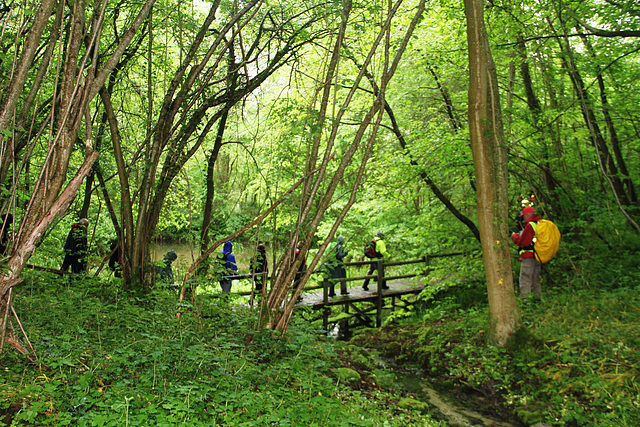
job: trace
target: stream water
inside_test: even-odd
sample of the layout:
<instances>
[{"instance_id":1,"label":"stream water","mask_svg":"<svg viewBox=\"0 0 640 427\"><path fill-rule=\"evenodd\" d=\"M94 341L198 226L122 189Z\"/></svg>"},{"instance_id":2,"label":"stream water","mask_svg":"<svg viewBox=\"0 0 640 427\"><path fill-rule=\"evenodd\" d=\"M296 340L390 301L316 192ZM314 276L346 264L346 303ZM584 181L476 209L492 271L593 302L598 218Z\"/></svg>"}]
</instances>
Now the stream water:
<instances>
[{"instance_id":1,"label":"stream water","mask_svg":"<svg viewBox=\"0 0 640 427\"><path fill-rule=\"evenodd\" d=\"M412 395L415 399L426 403L435 409L434 418L441 419L447 422L448 426L482 426L503 427L522 426L522 424L511 422L507 422L500 420L488 415L482 414L477 410L470 408L468 404L457 401L454 397L437 390L432 383L428 380L419 376L418 372L414 371L401 371L391 368L393 371L398 382L402 385L402 389Z\"/></svg>"},{"instance_id":2,"label":"stream water","mask_svg":"<svg viewBox=\"0 0 640 427\"><path fill-rule=\"evenodd\" d=\"M520 423L501 420L485 413L491 411L482 411L480 403L473 404L461 401L451 394L438 390L431 380L420 375L418 369L399 369L394 364L379 360L380 365L387 371L393 372L395 379L395 383L400 385L400 388L414 399L427 404L433 411L429 411L435 419L446 421L447 425L452 427L473 426L507 427L524 426ZM345 331L339 323L328 331L328 336L341 340L348 340L352 335L352 330Z\"/></svg>"}]
</instances>

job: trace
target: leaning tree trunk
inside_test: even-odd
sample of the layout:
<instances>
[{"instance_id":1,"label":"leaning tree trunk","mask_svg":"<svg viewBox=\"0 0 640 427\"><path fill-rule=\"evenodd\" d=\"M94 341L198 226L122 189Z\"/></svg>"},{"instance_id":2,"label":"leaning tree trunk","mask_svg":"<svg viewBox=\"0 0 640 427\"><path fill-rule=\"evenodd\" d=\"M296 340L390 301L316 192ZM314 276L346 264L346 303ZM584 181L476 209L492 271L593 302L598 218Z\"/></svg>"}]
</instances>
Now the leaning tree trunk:
<instances>
[{"instance_id":1,"label":"leaning tree trunk","mask_svg":"<svg viewBox=\"0 0 640 427\"><path fill-rule=\"evenodd\" d=\"M467 22L467 35L469 50L469 67L470 71L468 115L477 189L478 218L489 299L490 331L489 338L491 342L499 346L504 346L520 327L520 320L514 288L509 248L508 223L508 175L506 145L504 139L496 72L489 46L484 20L483 0L464 0Z\"/></svg>"},{"instance_id":2,"label":"leaning tree trunk","mask_svg":"<svg viewBox=\"0 0 640 427\"><path fill-rule=\"evenodd\" d=\"M600 169L604 177L609 184L622 212L628 215L622 206L629 206L629 200L619 175L619 171L614 158L610 153L607 143L602 133L586 86L574 58L574 51L571 46L568 33L563 15L563 10L557 8L556 13L561 29L560 37L556 38L561 52L561 62L562 66L570 77L576 96L579 102L586 127L589 131L592 144L596 152Z\"/></svg>"},{"instance_id":3,"label":"leaning tree trunk","mask_svg":"<svg viewBox=\"0 0 640 427\"><path fill-rule=\"evenodd\" d=\"M637 205L638 201L634 183L631 178L623 156L617 131L610 112L611 107L608 101L607 92L601 68L598 64L596 52L586 35L580 33L581 29L577 27L578 34L579 33L585 47L589 53L592 59L597 72L596 77L598 84L601 106L602 104L602 112L609 135L609 137L616 161L620 171L622 181L627 190L628 196L632 204Z\"/></svg>"},{"instance_id":4,"label":"leaning tree trunk","mask_svg":"<svg viewBox=\"0 0 640 427\"><path fill-rule=\"evenodd\" d=\"M60 70L59 103L60 107L55 115L56 132L49 141L48 152L16 236L8 263L9 271L0 275L0 311L4 313L13 312L11 305L11 287L7 287L6 283L14 283L21 273L42 235L55 218L64 214L74 199L78 189L99 156L90 144L90 138L86 142L84 163L72 179L63 190L70 158L83 119L88 120L85 124L89 130L92 125L89 121L88 106L102 86L138 30L153 4L153 0L148 0L122 37L111 56L98 68L97 60L87 65L87 57L80 54L86 35L90 43L86 50L92 50L99 39L104 16L98 17L91 27L95 32L91 34L85 34L86 27L84 20L86 11L84 2L80 0L72 5L69 22L69 33L65 39L67 49L64 67ZM0 320L0 338L4 337L8 330L8 318L3 316ZM37 22L32 28L37 28L41 23ZM49 19L48 15L37 19ZM9 93L14 89L10 86Z\"/></svg>"},{"instance_id":5,"label":"leaning tree trunk","mask_svg":"<svg viewBox=\"0 0 640 427\"><path fill-rule=\"evenodd\" d=\"M340 107L333 123L321 163L316 168L320 171L315 175L311 168L320 152L319 147L320 141L319 134L315 134L307 161L306 171L308 179L299 214L298 224L305 225L294 236L283 262L288 268L280 268L273 284L273 289L266 300L269 311L269 320L264 327L285 332L291 318L297 297L300 295L302 287L298 287L287 301L289 286L300 264L323 217L324 211L328 208L337 187L357 151L361 150L366 132L371 129L368 141L364 148L357 176L348 201L338 216L322 245L310 263L306 272L300 281L304 284L315 269L335 234L342 220L356 199L356 194L383 116L385 90L388 82L394 74L399 62L424 9L425 2L421 1L416 9L414 17L405 32L403 40L396 48L395 55L391 64L389 64L389 33L392 21L402 1L398 0L387 12L386 19L371 47L368 55L352 85L344 103ZM362 119L353 141L344 153L330 179L326 178L325 172L333 157L333 147L344 112L348 110L349 103L360 84L370 63L370 59L377 50L383 38L386 38L384 68L381 78L380 91L372 101L370 109ZM328 102L329 91L335 78L341 52L342 42L351 8L350 2L345 2L339 36L336 41L324 83L319 120L324 119ZM303 242L300 257L294 257L294 248L298 240ZM310 214L313 200L319 200L314 204L315 214ZM327 186L323 195L318 191L321 186ZM322 129L323 122L319 121L315 128ZM372 122L377 113L377 122Z\"/></svg>"},{"instance_id":6,"label":"leaning tree trunk","mask_svg":"<svg viewBox=\"0 0 640 427\"><path fill-rule=\"evenodd\" d=\"M467 226L478 242L480 241L480 236L478 228L473 221L461 212L453 203L441 190L431 177L423 168L419 173L420 177L447 209L452 214L462 223ZM391 130L396 137L401 147L403 152L410 160L412 166L422 167L412 154L398 123L391 105L385 99L384 104L385 111L391 123ZM442 87L433 69L429 67L431 73L435 80L443 99L451 125L453 130L457 132L461 125L455 114L450 98L446 89ZM379 92L379 88L373 76L369 71L365 69L365 75L373 89L373 93L377 96ZM362 67L352 55L348 55L349 58L360 70Z\"/></svg>"}]
</instances>

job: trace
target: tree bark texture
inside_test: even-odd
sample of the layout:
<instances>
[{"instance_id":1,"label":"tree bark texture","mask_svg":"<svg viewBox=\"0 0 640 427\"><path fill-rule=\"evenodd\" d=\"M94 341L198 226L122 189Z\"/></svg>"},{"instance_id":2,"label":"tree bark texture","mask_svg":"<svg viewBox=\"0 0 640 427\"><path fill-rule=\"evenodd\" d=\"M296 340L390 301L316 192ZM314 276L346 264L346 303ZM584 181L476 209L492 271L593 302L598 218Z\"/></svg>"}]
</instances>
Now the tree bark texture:
<instances>
[{"instance_id":1,"label":"tree bark texture","mask_svg":"<svg viewBox=\"0 0 640 427\"><path fill-rule=\"evenodd\" d=\"M91 51L97 44L102 25L92 27L93 33L87 34L84 20L85 12L85 1L79 0L71 6L68 32L65 46L64 63L59 72L60 83L57 94L58 108L50 113L55 125L48 143L48 153L43 163L29 202L14 241L8 264L9 272L0 277L0 284L19 277L43 234L56 217L63 216L75 198L79 188L100 154L87 146L84 163L65 187L69 162L83 118L90 117L86 114L89 103L104 84L111 71L136 33L153 4L153 0L148 0L135 18L102 68L97 71L93 64L87 66L88 53L84 57L80 54L84 42L88 40L87 51ZM46 13L42 16L38 15L27 40L33 39L36 47L42 34L40 26L46 26L50 13ZM7 102L0 113L5 118L4 127L13 113L11 102ZM0 303L6 312L11 309L8 299L1 299ZM20 93L23 85L18 80L17 86L9 91L16 90ZM31 60L27 60L26 64L29 68L33 65ZM87 121L88 128L93 125ZM52 102L51 109L56 103Z\"/></svg>"},{"instance_id":2,"label":"tree bark texture","mask_svg":"<svg viewBox=\"0 0 640 427\"><path fill-rule=\"evenodd\" d=\"M468 109L470 133L477 189L478 219L489 300L490 330L489 339L495 345L504 346L520 327L520 320L514 289L509 247L510 240L508 234L508 183L506 145L504 139L496 72L491 54L484 21L483 0L464 0L467 22L467 35L469 54L469 105Z\"/></svg>"}]
</instances>

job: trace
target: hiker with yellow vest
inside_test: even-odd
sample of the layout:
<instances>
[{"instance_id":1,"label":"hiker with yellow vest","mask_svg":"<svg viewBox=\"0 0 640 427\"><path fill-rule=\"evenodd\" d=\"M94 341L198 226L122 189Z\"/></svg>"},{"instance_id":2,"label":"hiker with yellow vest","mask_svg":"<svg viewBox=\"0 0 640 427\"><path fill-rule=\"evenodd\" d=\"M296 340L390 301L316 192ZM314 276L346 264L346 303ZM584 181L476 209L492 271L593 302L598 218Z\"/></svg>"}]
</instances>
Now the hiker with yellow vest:
<instances>
[{"instance_id":1,"label":"hiker with yellow vest","mask_svg":"<svg viewBox=\"0 0 640 427\"><path fill-rule=\"evenodd\" d=\"M534 207L528 206L523 208L522 213L525 225L523 230L519 233L514 232L511 236L512 241L520 248L518 259L521 263L519 283L520 289L520 299L525 300L531 292L535 298L540 299L541 297L540 276L542 264L539 262L534 253L534 245L536 236L537 222L543 219L535 213Z\"/></svg>"}]
</instances>

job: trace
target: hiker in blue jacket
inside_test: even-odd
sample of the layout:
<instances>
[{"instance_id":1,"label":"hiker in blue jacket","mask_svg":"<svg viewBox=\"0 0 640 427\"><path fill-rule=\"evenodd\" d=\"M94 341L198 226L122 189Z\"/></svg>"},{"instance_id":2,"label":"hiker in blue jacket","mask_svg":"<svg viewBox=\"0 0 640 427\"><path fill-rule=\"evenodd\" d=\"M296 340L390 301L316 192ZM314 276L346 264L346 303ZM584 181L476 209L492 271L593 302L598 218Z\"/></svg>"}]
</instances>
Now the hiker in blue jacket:
<instances>
[{"instance_id":1,"label":"hiker in blue jacket","mask_svg":"<svg viewBox=\"0 0 640 427\"><path fill-rule=\"evenodd\" d=\"M221 288L223 293L229 293L231 289L232 284L232 280L229 278L224 276L231 276L235 274L238 270L235 257L232 251L233 246L231 241L227 241L224 245L221 253L217 256L217 260L223 265L226 270L223 274L223 278L220 281Z\"/></svg>"}]
</instances>

